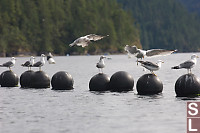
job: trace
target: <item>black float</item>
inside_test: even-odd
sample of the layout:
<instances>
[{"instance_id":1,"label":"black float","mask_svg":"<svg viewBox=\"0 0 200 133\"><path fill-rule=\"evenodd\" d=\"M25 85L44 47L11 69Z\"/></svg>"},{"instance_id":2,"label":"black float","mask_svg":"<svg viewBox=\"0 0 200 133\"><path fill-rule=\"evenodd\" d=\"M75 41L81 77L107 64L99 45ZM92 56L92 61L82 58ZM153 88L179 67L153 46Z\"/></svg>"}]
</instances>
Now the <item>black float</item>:
<instances>
[{"instance_id":1,"label":"black float","mask_svg":"<svg viewBox=\"0 0 200 133\"><path fill-rule=\"evenodd\" d=\"M194 96L200 94L200 79L196 76L193 74L184 74L186 75L181 75L183 76L179 77L175 84L175 91L177 95L177 97L181 97Z\"/></svg>"},{"instance_id":2,"label":"black float","mask_svg":"<svg viewBox=\"0 0 200 133\"><path fill-rule=\"evenodd\" d=\"M61 72L56 72L58 73L54 74L51 80L52 89L55 90L69 90L74 89L73 87L74 81L71 75L68 73L64 71L59 71Z\"/></svg>"},{"instance_id":3,"label":"black float","mask_svg":"<svg viewBox=\"0 0 200 133\"><path fill-rule=\"evenodd\" d=\"M33 88L37 88L35 89L40 88L49 88L50 86L50 78L49 77L45 72L41 71L37 71L30 77L32 77L31 80L31 86L29 87Z\"/></svg>"},{"instance_id":4,"label":"black float","mask_svg":"<svg viewBox=\"0 0 200 133\"><path fill-rule=\"evenodd\" d=\"M137 89L138 94L141 95L149 95L161 93L163 89L163 85L159 78L153 74L146 74L144 75L138 79L136 87Z\"/></svg>"},{"instance_id":5,"label":"black float","mask_svg":"<svg viewBox=\"0 0 200 133\"><path fill-rule=\"evenodd\" d=\"M124 71L121 71L114 73L111 77L109 85L109 89L112 91L119 92L128 91L132 91L134 86L134 80L132 76L128 73Z\"/></svg>"},{"instance_id":6,"label":"black float","mask_svg":"<svg viewBox=\"0 0 200 133\"><path fill-rule=\"evenodd\" d=\"M110 77L108 75L101 73L98 74L92 77L89 83L89 87L90 91L105 91L109 90L108 86L110 79Z\"/></svg>"},{"instance_id":7,"label":"black float","mask_svg":"<svg viewBox=\"0 0 200 133\"><path fill-rule=\"evenodd\" d=\"M32 80L33 74L34 76L34 71L30 70L26 71L20 76L20 84L22 88L30 88L31 86Z\"/></svg>"},{"instance_id":8,"label":"black float","mask_svg":"<svg viewBox=\"0 0 200 133\"><path fill-rule=\"evenodd\" d=\"M18 82L19 80L18 76L14 73L11 71L10 70L3 72L0 76L0 81L1 87L14 87L18 86Z\"/></svg>"}]
</instances>

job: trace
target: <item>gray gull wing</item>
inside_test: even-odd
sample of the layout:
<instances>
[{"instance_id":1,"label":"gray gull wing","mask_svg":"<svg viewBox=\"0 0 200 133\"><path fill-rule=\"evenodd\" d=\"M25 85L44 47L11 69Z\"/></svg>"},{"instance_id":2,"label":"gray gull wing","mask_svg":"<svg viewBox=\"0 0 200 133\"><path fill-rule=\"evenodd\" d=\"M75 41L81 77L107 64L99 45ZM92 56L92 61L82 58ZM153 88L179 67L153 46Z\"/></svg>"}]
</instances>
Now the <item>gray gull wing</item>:
<instances>
[{"instance_id":1,"label":"gray gull wing","mask_svg":"<svg viewBox=\"0 0 200 133\"><path fill-rule=\"evenodd\" d=\"M147 50L146 52L146 56L150 56L161 55L169 55L176 51L177 50L172 50L158 49L150 49L152 50Z\"/></svg>"},{"instance_id":2,"label":"gray gull wing","mask_svg":"<svg viewBox=\"0 0 200 133\"><path fill-rule=\"evenodd\" d=\"M90 40L95 41L103 39L103 38L108 36L110 35L104 36L94 34L90 34L85 36Z\"/></svg>"},{"instance_id":3,"label":"gray gull wing","mask_svg":"<svg viewBox=\"0 0 200 133\"><path fill-rule=\"evenodd\" d=\"M139 62L145 66L149 66L157 68L160 67L156 64L148 61L143 62L145 61L137 61Z\"/></svg>"},{"instance_id":4,"label":"gray gull wing","mask_svg":"<svg viewBox=\"0 0 200 133\"><path fill-rule=\"evenodd\" d=\"M6 67L10 67L14 65L12 61L9 61L5 63L0 66Z\"/></svg>"},{"instance_id":5,"label":"gray gull wing","mask_svg":"<svg viewBox=\"0 0 200 133\"><path fill-rule=\"evenodd\" d=\"M136 46L135 45L133 46L126 45L124 48L125 51L132 54L137 54L139 52Z\"/></svg>"},{"instance_id":6,"label":"gray gull wing","mask_svg":"<svg viewBox=\"0 0 200 133\"><path fill-rule=\"evenodd\" d=\"M88 44L90 43L90 40L85 37L81 37L77 39L72 43L68 45L71 47L75 45L84 47L89 45Z\"/></svg>"},{"instance_id":7,"label":"gray gull wing","mask_svg":"<svg viewBox=\"0 0 200 133\"><path fill-rule=\"evenodd\" d=\"M188 69L194 66L195 63L193 61L189 60L188 61L184 61L186 62L180 64L179 67L182 68L187 68Z\"/></svg>"},{"instance_id":8,"label":"gray gull wing","mask_svg":"<svg viewBox=\"0 0 200 133\"><path fill-rule=\"evenodd\" d=\"M43 63L40 61L36 62L34 65L33 63L33 67L38 67L43 66Z\"/></svg>"},{"instance_id":9,"label":"gray gull wing","mask_svg":"<svg viewBox=\"0 0 200 133\"><path fill-rule=\"evenodd\" d=\"M30 61L26 61L25 63L20 66L25 66L29 67L31 64L31 62Z\"/></svg>"}]
</instances>

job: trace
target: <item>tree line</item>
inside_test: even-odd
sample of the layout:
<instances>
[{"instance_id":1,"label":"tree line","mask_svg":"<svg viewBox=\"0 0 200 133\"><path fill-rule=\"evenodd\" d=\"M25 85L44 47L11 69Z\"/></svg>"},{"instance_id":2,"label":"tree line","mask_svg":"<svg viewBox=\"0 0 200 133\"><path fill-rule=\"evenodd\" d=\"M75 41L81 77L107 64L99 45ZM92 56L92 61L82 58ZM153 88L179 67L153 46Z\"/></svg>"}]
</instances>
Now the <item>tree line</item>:
<instances>
[{"instance_id":1,"label":"tree line","mask_svg":"<svg viewBox=\"0 0 200 133\"><path fill-rule=\"evenodd\" d=\"M59 55L72 54L85 54L83 53L95 54L105 52L109 52L111 53L123 51L123 47L127 44L135 44L140 47L139 28L133 24L134 20L130 13L124 11L122 7L114 0L0 0L0 50L1 56L7 56L16 55L22 53L33 53L38 55L45 52L52 52ZM74 47L71 48L67 45L71 43L78 37L86 35L92 33L102 35L109 35L109 37L94 43L86 48Z\"/></svg>"},{"instance_id":2,"label":"tree line","mask_svg":"<svg viewBox=\"0 0 200 133\"><path fill-rule=\"evenodd\" d=\"M146 49L153 48L158 48L177 49L181 52L200 51L200 25L199 27L200 20L200 16L197 14L189 12L185 6L178 0L118 0L122 5L124 9L132 13L132 15L135 19L135 23L139 24L140 34L140 38L142 46Z\"/></svg>"},{"instance_id":3,"label":"tree line","mask_svg":"<svg viewBox=\"0 0 200 133\"><path fill-rule=\"evenodd\" d=\"M41 53L50 52L60 55L71 54L88 54L111 53L116 53L123 52L124 45L135 45L138 47L146 49L153 48L178 49L181 52L200 51L200 25L199 27L200 18L197 14L189 12L183 4L178 0L0 0L0 56L9 56L23 54L33 54L40 55ZM86 48L74 47L67 46L77 38L91 33L102 35L109 35L109 37L93 43Z\"/></svg>"}]
</instances>

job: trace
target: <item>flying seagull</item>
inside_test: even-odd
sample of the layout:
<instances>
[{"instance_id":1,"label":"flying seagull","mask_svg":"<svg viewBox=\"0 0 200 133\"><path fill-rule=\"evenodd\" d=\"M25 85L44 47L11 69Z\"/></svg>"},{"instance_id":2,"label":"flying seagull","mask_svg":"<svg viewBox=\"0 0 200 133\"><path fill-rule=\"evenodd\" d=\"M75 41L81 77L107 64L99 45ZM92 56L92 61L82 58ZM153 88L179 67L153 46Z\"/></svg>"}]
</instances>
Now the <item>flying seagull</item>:
<instances>
[{"instance_id":1,"label":"flying seagull","mask_svg":"<svg viewBox=\"0 0 200 133\"><path fill-rule=\"evenodd\" d=\"M160 56L169 55L178 50L170 50L160 49L156 49L146 50L148 51L139 49L135 46L136 45L132 46L126 45L124 48L124 50L128 53L129 57L130 55L134 55L137 59L137 63L138 61L138 59L142 59L146 56L147 57L155 56L159 56L160 54Z\"/></svg>"},{"instance_id":2,"label":"flying seagull","mask_svg":"<svg viewBox=\"0 0 200 133\"><path fill-rule=\"evenodd\" d=\"M195 66L197 62L197 58L200 58L195 54L194 53L191 57L191 59L184 62L178 65L171 68L172 69L179 69L184 68L188 70L188 74L191 73L191 70L194 66L194 64Z\"/></svg>"},{"instance_id":3,"label":"flying seagull","mask_svg":"<svg viewBox=\"0 0 200 133\"><path fill-rule=\"evenodd\" d=\"M70 48L71 47L75 45L84 47L88 46L91 42L91 41L95 41L103 39L103 38L108 36L110 35L103 36L94 34L90 34L85 36L80 37L73 42L74 43L69 44Z\"/></svg>"},{"instance_id":4,"label":"flying seagull","mask_svg":"<svg viewBox=\"0 0 200 133\"><path fill-rule=\"evenodd\" d=\"M54 61L53 56L49 51L49 54L47 56L47 60L49 64L55 64L55 59Z\"/></svg>"},{"instance_id":5,"label":"flying seagull","mask_svg":"<svg viewBox=\"0 0 200 133\"><path fill-rule=\"evenodd\" d=\"M28 67L28 70L31 70L32 65L33 67L35 57L31 56L29 61L27 61L23 64L20 66L27 67Z\"/></svg>"},{"instance_id":6,"label":"flying seagull","mask_svg":"<svg viewBox=\"0 0 200 133\"><path fill-rule=\"evenodd\" d=\"M104 58L107 58L105 56L101 56L99 61L96 65L96 66L99 70L99 73L103 73L103 68L105 67Z\"/></svg>"},{"instance_id":7,"label":"flying seagull","mask_svg":"<svg viewBox=\"0 0 200 133\"><path fill-rule=\"evenodd\" d=\"M13 67L14 66L16 62L16 58L14 56L13 58L12 56L11 61L9 61L5 63L4 62L1 66L0 64L0 67L8 67L10 71L12 66Z\"/></svg>"},{"instance_id":8,"label":"flying seagull","mask_svg":"<svg viewBox=\"0 0 200 133\"><path fill-rule=\"evenodd\" d=\"M144 67L149 70L150 70L151 73L155 75L153 71L156 71L160 69L161 68L161 64L164 63L162 60L158 60L156 64L149 61L137 61L142 64L140 65Z\"/></svg>"},{"instance_id":9,"label":"flying seagull","mask_svg":"<svg viewBox=\"0 0 200 133\"><path fill-rule=\"evenodd\" d=\"M41 54L41 56L40 61L37 62L33 64L33 67L39 67L40 72L41 71L41 67L45 64L45 58L44 60L45 55L43 54Z\"/></svg>"}]
</instances>

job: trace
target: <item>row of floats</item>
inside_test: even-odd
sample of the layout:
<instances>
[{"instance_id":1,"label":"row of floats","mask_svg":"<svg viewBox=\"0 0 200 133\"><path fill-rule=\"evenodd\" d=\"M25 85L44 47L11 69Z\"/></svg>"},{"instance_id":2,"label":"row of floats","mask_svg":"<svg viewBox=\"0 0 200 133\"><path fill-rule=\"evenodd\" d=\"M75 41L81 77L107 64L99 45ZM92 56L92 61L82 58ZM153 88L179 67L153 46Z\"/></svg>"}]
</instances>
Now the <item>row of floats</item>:
<instances>
[{"instance_id":1,"label":"row of floats","mask_svg":"<svg viewBox=\"0 0 200 133\"><path fill-rule=\"evenodd\" d=\"M25 71L25 72L21 74L20 79L13 71L9 70L2 73L1 72L0 79L0 83L1 87L17 87L20 80L21 89L22 88L33 88L37 89L42 88L50 88L50 83L51 85L53 90L70 90L75 88L73 86L74 82L73 78L68 72L64 71L60 71L54 74L50 81L50 77L43 71L37 71L35 72L31 70ZM101 73L95 75L90 79L89 84L89 90L92 91L105 91L122 92L133 91L134 84L134 80L132 76L128 73L124 71L118 71L111 76L111 79L107 74ZM178 78L178 79L175 84L175 91L177 96L179 97L198 96L200 93L200 79L196 76L193 74L185 74ZM151 73L149 74L145 74L139 78L136 85L136 89L139 95L151 95L158 94L162 93L163 89L163 84L159 78L155 75Z\"/></svg>"}]
</instances>

